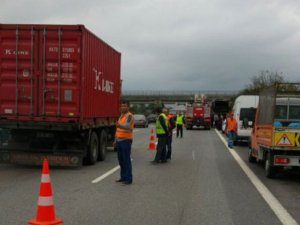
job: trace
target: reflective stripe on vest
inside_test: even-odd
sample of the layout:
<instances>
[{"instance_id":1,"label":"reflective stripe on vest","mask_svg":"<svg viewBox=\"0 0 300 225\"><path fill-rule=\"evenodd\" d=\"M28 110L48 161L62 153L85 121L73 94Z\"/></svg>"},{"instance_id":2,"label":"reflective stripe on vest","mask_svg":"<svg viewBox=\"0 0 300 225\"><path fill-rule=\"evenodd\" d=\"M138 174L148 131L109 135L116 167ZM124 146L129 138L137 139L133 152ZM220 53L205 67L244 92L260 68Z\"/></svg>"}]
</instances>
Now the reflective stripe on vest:
<instances>
[{"instance_id":1,"label":"reflective stripe on vest","mask_svg":"<svg viewBox=\"0 0 300 225\"><path fill-rule=\"evenodd\" d=\"M179 116L180 115L177 115L176 120L176 124L181 125L183 124L183 115Z\"/></svg>"},{"instance_id":2,"label":"reflective stripe on vest","mask_svg":"<svg viewBox=\"0 0 300 225\"><path fill-rule=\"evenodd\" d=\"M132 119L129 126L130 130L125 129L121 128L117 128L116 131L116 138L125 139L132 139L133 137L132 131L134 127L134 120L133 115L129 112L124 115L123 115L119 118L118 123L120 125L126 125L128 117L131 116Z\"/></svg>"},{"instance_id":3,"label":"reflective stripe on vest","mask_svg":"<svg viewBox=\"0 0 300 225\"><path fill-rule=\"evenodd\" d=\"M160 120L159 122L159 117L161 116L163 117L165 121L166 127L168 127L168 120L165 114L163 113L161 113L157 119L156 122L156 134L166 134L166 133L162 126L161 125Z\"/></svg>"}]
</instances>

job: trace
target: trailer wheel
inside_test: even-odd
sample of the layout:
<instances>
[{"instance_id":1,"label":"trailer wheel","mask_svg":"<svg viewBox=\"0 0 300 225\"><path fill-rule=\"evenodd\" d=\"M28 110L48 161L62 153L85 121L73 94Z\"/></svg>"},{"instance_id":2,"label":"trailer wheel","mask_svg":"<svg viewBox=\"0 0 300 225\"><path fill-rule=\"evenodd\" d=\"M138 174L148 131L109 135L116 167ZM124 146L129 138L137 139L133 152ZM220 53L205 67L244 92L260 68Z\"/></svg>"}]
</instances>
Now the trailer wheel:
<instances>
[{"instance_id":1,"label":"trailer wheel","mask_svg":"<svg viewBox=\"0 0 300 225\"><path fill-rule=\"evenodd\" d=\"M92 132L90 142L88 146L88 150L86 160L87 164L92 165L96 163L98 158L99 153L98 150L99 142L97 134L94 132Z\"/></svg>"},{"instance_id":2,"label":"trailer wheel","mask_svg":"<svg viewBox=\"0 0 300 225\"><path fill-rule=\"evenodd\" d=\"M276 174L276 167L272 166L270 162L271 162L271 155L269 154L266 155L265 167L265 171L266 177L270 178L274 178Z\"/></svg>"},{"instance_id":3,"label":"trailer wheel","mask_svg":"<svg viewBox=\"0 0 300 225\"><path fill-rule=\"evenodd\" d=\"M102 130L100 134L99 140L100 140L99 148L98 161L102 161L105 160L106 156L107 148L107 134L105 130Z\"/></svg>"}]
</instances>

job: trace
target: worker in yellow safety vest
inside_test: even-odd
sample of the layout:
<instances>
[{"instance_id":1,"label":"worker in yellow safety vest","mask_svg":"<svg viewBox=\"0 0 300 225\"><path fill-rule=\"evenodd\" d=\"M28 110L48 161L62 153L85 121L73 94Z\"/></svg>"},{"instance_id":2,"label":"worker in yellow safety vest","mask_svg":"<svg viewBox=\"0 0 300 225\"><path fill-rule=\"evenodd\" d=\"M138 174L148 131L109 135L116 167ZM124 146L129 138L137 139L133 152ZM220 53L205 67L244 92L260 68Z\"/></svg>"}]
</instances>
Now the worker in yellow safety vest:
<instances>
[{"instance_id":1,"label":"worker in yellow safety vest","mask_svg":"<svg viewBox=\"0 0 300 225\"><path fill-rule=\"evenodd\" d=\"M163 108L163 111L167 117L168 121L168 129L169 133L167 142L166 157L167 160L171 160L172 150L172 142L173 130L176 126L176 124L174 120L172 113L171 115L169 109L165 108L164 110Z\"/></svg>"},{"instance_id":2,"label":"worker in yellow safety vest","mask_svg":"<svg viewBox=\"0 0 300 225\"><path fill-rule=\"evenodd\" d=\"M166 157L166 147L169 133L168 128L168 120L166 116L162 111L162 108L157 108L156 112L158 116L157 117L155 128L156 130L156 135L158 139L158 140L155 158L152 162L154 164L156 164L160 162L164 163L167 162Z\"/></svg>"},{"instance_id":3,"label":"worker in yellow safety vest","mask_svg":"<svg viewBox=\"0 0 300 225\"><path fill-rule=\"evenodd\" d=\"M183 114L181 113L183 112L179 112L178 116L177 114L175 119L176 125L176 135L177 139L179 136L179 132L180 134L181 139L183 136L183 124L185 123L185 119Z\"/></svg>"}]
</instances>

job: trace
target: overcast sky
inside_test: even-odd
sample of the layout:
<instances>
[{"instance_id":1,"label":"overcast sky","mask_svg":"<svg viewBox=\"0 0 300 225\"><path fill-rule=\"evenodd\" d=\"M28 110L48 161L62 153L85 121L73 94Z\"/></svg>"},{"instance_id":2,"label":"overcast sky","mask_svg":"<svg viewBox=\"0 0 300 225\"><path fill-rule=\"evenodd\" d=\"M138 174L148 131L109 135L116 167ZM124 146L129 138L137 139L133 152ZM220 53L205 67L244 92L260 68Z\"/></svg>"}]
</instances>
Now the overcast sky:
<instances>
[{"instance_id":1,"label":"overcast sky","mask_svg":"<svg viewBox=\"0 0 300 225\"><path fill-rule=\"evenodd\" d=\"M263 70L282 73L287 81L300 82L300 1L295 0L133 0L5 0L0 0L0 23L39 23L62 24L83 24L90 30L117 50L122 53L122 68L123 90L240 90L250 83L250 78L258 74Z\"/></svg>"}]
</instances>

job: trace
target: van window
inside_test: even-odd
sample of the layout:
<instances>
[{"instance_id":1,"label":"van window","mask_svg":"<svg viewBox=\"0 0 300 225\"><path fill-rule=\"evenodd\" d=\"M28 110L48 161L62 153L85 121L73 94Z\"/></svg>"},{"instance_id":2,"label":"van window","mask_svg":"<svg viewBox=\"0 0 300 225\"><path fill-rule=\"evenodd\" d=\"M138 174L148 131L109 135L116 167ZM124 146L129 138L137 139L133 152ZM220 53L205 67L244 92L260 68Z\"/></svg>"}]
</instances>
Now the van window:
<instances>
[{"instance_id":1,"label":"van window","mask_svg":"<svg viewBox=\"0 0 300 225\"><path fill-rule=\"evenodd\" d=\"M289 111L289 119L294 120L299 120L300 118L300 106L298 105L296 106L290 106Z\"/></svg>"},{"instance_id":2,"label":"van window","mask_svg":"<svg viewBox=\"0 0 300 225\"><path fill-rule=\"evenodd\" d=\"M283 120L282 119L284 120L287 119L287 106L285 105L276 105L275 110L275 119L279 120Z\"/></svg>"},{"instance_id":3,"label":"van window","mask_svg":"<svg viewBox=\"0 0 300 225\"><path fill-rule=\"evenodd\" d=\"M244 121L246 119L248 121L254 121L256 110L255 108L241 108L240 112L240 116L239 120L242 121Z\"/></svg>"},{"instance_id":4,"label":"van window","mask_svg":"<svg viewBox=\"0 0 300 225\"><path fill-rule=\"evenodd\" d=\"M286 105L276 105L275 112L275 119L280 120L288 120L286 119L293 120L299 120L300 118L300 106L298 105L290 105L289 108L289 116L288 113L288 106Z\"/></svg>"}]
</instances>

